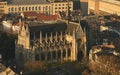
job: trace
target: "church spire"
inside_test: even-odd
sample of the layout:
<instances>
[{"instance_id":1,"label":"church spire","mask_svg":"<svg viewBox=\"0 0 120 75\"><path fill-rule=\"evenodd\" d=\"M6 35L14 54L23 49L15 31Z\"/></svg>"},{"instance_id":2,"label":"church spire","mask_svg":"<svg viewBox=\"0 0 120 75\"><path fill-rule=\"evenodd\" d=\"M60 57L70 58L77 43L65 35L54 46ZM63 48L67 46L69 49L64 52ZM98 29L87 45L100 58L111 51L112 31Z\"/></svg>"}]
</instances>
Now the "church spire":
<instances>
[{"instance_id":1,"label":"church spire","mask_svg":"<svg viewBox=\"0 0 120 75\"><path fill-rule=\"evenodd\" d=\"M48 40L47 32L46 34L45 41L47 44L47 38Z\"/></svg>"},{"instance_id":2,"label":"church spire","mask_svg":"<svg viewBox=\"0 0 120 75\"><path fill-rule=\"evenodd\" d=\"M57 31L56 33L55 37L55 41L57 41L58 35Z\"/></svg>"},{"instance_id":3,"label":"church spire","mask_svg":"<svg viewBox=\"0 0 120 75\"><path fill-rule=\"evenodd\" d=\"M63 35L61 30L60 37L60 41L62 41L62 37Z\"/></svg>"},{"instance_id":4,"label":"church spire","mask_svg":"<svg viewBox=\"0 0 120 75\"><path fill-rule=\"evenodd\" d=\"M73 29L73 33L72 36L75 37L75 29Z\"/></svg>"},{"instance_id":5,"label":"church spire","mask_svg":"<svg viewBox=\"0 0 120 75\"><path fill-rule=\"evenodd\" d=\"M50 42L54 42L52 41L53 37L51 32L50 41Z\"/></svg>"}]
</instances>

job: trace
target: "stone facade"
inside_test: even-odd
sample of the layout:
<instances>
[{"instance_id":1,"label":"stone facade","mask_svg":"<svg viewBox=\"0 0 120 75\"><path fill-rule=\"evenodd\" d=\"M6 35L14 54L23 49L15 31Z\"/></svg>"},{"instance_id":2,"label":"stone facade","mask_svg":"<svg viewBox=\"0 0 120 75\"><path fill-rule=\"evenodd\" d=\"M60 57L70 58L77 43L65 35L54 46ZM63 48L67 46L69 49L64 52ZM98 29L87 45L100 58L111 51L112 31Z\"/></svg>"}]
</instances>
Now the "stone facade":
<instances>
[{"instance_id":1,"label":"stone facade","mask_svg":"<svg viewBox=\"0 0 120 75\"><path fill-rule=\"evenodd\" d=\"M51 63L54 62L71 61L75 61L77 60L78 46L85 46L84 48L86 48L85 44L87 42L83 42L85 41L82 36L84 36L84 34L79 24L75 23L71 23L70 21L70 24L74 27L70 28L72 27L67 27L67 23L64 22L64 23L58 25L58 23L54 24L55 28L49 29L51 30L45 28L41 29L40 29L36 32L35 30L33 34L32 33L32 28L34 27L30 28L29 25L22 26L18 34L18 40L16 42L16 48L15 50L16 60L20 62L18 63L24 63L28 61L35 61L39 60ZM78 44L77 41L79 39L81 39L81 36L83 41L81 44ZM86 54L85 49L83 49L83 50L86 56ZM59 29L56 29L56 27L57 25ZM51 25L47 24L50 25L46 28L50 28L48 27ZM33 39L31 38L32 36L33 38ZM59 28L62 27L64 28ZM85 45L80 45L83 44ZM52 24L51 26L53 26ZM77 39L76 37L77 35ZM53 31L54 30L56 31ZM40 38L37 38L38 37Z\"/></svg>"},{"instance_id":2,"label":"stone facade","mask_svg":"<svg viewBox=\"0 0 120 75\"><path fill-rule=\"evenodd\" d=\"M63 12L61 11L65 11L66 13L68 6L68 2L57 2L49 3L51 2L44 3L40 3L40 0L36 5L35 3L31 4L27 2L26 5L23 0L23 4L18 3L20 2L16 3L13 3L9 4L9 3L5 1L6 2L2 1L4 2L0 2L0 13L16 13L21 12L19 13L23 12L34 11L41 13L54 14L60 11ZM71 0L69 3L70 10L73 11L73 3ZM20 0L16 0L18 1Z\"/></svg>"},{"instance_id":3,"label":"stone facade","mask_svg":"<svg viewBox=\"0 0 120 75\"><path fill-rule=\"evenodd\" d=\"M102 1L98 0L96 0L96 2L99 3L99 8L97 8L98 10L96 11L100 10L101 11L107 12L112 14L116 14L120 15L120 5L119 5L112 3ZM89 0L89 9L90 9L94 10L95 9L95 1L94 0ZM97 7L98 5L96 3L96 5ZM108 1L109 1L110 0L108 0ZM98 1L99 1L100 2L98 2ZM89 13L90 13L90 12L89 11ZM97 13L98 13L99 12L97 12Z\"/></svg>"}]
</instances>

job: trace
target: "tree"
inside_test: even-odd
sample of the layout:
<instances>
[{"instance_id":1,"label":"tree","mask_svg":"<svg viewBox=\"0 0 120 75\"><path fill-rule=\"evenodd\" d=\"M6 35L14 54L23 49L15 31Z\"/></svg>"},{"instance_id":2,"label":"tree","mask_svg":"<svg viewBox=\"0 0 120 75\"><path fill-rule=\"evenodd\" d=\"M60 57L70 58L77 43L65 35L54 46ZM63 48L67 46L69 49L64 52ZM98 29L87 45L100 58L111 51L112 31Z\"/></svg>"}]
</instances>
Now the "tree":
<instances>
[{"instance_id":1,"label":"tree","mask_svg":"<svg viewBox=\"0 0 120 75\"><path fill-rule=\"evenodd\" d=\"M29 61L24 64L25 71L31 73L28 75L36 75L45 74L43 73L47 70L48 66L47 68L47 63L39 61Z\"/></svg>"}]
</instances>

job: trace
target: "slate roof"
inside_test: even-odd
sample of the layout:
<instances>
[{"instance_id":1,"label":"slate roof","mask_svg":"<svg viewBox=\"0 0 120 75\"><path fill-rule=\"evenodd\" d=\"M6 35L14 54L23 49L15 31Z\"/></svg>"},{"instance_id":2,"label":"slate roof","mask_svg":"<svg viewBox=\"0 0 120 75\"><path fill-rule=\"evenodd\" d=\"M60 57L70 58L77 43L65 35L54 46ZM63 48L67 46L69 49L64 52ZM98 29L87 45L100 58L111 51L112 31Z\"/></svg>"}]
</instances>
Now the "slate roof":
<instances>
[{"instance_id":1,"label":"slate roof","mask_svg":"<svg viewBox=\"0 0 120 75\"><path fill-rule=\"evenodd\" d=\"M58 22L49 24L45 23L36 23L38 22L34 23L36 22L31 22L29 23L30 37L32 40L34 37L33 38L34 34L36 38L39 38L40 34L40 30L42 32L42 36L45 37L46 32L48 36L50 36L52 32L53 36L56 34L57 31L58 35L59 35L62 31L63 35L67 32L71 32L69 33L72 34L73 30L76 30L78 26L76 23L71 23L71 21L69 25L66 25L68 24L64 21L58 20L56 21Z\"/></svg>"},{"instance_id":2,"label":"slate roof","mask_svg":"<svg viewBox=\"0 0 120 75\"><path fill-rule=\"evenodd\" d=\"M57 17L59 16L55 15L47 15L49 16L43 15L39 15L37 18L37 20L42 21L42 20L47 21L53 20L57 20Z\"/></svg>"},{"instance_id":3,"label":"slate roof","mask_svg":"<svg viewBox=\"0 0 120 75\"><path fill-rule=\"evenodd\" d=\"M107 26L111 26L113 28L120 28L120 21L109 21L111 22L106 22L105 25Z\"/></svg>"},{"instance_id":4,"label":"slate roof","mask_svg":"<svg viewBox=\"0 0 120 75\"><path fill-rule=\"evenodd\" d=\"M7 0L9 6L10 5L26 5L29 4L27 5L36 4L49 4L49 2L45 0Z\"/></svg>"},{"instance_id":5,"label":"slate roof","mask_svg":"<svg viewBox=\"0 0 120 75\"><path fill-rule=\"evenodd\" d=\"M45 37L46 32L48 36L50 36L51 32L54 36L56 32L60 33L62 30L63 34L64 34L67 28L67 24L64 22L57 21L59 22L49 24L45 23L37 23L33 22L29 23L30 34L30 38L33 39L34 37L33 38L34 34L36 38L39 38L40 34L40 30L42 32L42 36Z\"/></svg>"}]
</instances>

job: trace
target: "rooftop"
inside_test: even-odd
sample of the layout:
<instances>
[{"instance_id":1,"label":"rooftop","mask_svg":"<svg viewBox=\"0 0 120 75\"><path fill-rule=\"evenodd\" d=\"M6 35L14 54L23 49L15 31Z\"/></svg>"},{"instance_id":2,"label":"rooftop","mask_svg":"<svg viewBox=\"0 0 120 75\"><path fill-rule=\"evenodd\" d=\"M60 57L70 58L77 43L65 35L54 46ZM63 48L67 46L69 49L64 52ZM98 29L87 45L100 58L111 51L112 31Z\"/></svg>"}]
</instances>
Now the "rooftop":
<instances>
[{"instance_id":1,"label":"rooftop","mask_svg":"<svg viewBox=\"0 0 120 75\"><path fill-rule=\"evenodd\" d=\"M8 4L11 5L26 5L29 4L27 5L38 4L48 4L50 3L46 0L7 0Z\"/></svg>"},{"instance_id":2,"label":"rooftop","mask_svg":"<svg viewBox=\"0 0 120 75\"><path fill-rule=\"evenodd\" d=\"M58 36L62 31L63 35L67 32L70 32L71 36L72 35L73 30L76 30L78 26L78 25L79 24L70 22L69 25L65 22L67 21L60 20L58 20L54 23L49 23L51 24L46 23L34 22L30 22L28 23L30 31L31 37L31 39L33 39L32 35L33 37L35 34L36 38L39 38L39 34L40 36L39 32L42 31L42 32L43 38L47 32L48 37L49 36L50 36L52 32L53 35L57 33L55 32L58 32Z\"/></svg>"}]
</instances>

